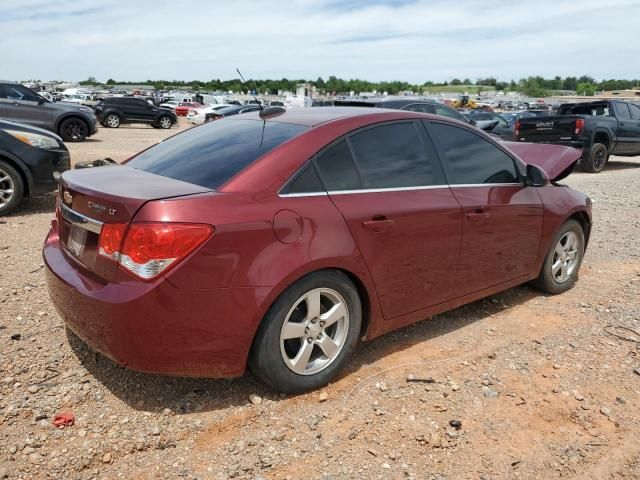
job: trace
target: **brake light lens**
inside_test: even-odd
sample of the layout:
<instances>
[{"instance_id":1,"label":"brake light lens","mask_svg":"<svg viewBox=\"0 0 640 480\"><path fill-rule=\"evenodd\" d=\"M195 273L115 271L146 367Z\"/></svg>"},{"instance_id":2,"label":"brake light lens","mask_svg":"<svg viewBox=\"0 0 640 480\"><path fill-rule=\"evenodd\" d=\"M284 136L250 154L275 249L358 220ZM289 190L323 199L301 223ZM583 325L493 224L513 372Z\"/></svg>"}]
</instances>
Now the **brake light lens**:
<instances>
[{"instance_id":1,"label":"brake light lens","mask_svg":"<svg viewBox=\"0 0 640 480\"><path fill-rule=\"evenodd\" d=\"M126 230L127 224L117 223L119 224L104 224L101 231L99 239L99 253L104 256L110 257L117 261L120 247L124 238L124 235Z\"/></svg>"},{"instance_id":2,"label":"brake light lens","mask_svg":"<svg viewBox=\"0 0 640 480\"><path fill-rule=\"evenodd\" d=\"M208 239L214 232L213 226L203 224L169 223L135 223L130 225L124 224L105 224L102 229L99 242L99 253L118 262L128 272L143 280L151 280L155 278L177 264Z\"/></svg>"},{"instance_id":3,"label":"brake light lens","mask_svg":"<svg viewBox=\"0 0 640 480\"><path fill-rule=\"evenodd\" d=\"M585 123L584 119L577 119L575 122L575 124L574 135L578 135L581 134L584 128Z\"/></svg>"},{"instance_id":4,"label":"brake light lens","mask_svg":"<svg viewBox=\"0 0 640 480\"><path fill-rule=\"evenodd\" d=\"M520 125L520 120L517 120L515 123L515 135L517 138L520 134L520 129L521 123Z\"/></svg>"}]
</instances>

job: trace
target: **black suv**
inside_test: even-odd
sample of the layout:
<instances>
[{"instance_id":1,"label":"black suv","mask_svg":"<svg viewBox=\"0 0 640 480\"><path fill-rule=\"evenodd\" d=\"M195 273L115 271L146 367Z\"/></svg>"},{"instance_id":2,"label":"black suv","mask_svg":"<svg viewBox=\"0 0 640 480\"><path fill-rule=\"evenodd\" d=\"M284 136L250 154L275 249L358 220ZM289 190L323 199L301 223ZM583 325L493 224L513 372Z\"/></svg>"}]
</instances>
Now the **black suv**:
<instances>
[{"instance_id":1,"label":"black suv","mask_svg":"<svg viewBox=\"0 0 640 480\"><path fill-rule=\"evenodd\" d=\"M46 129L59 135L66 141L82 141L97 132L95 115L90 107L62 102L51 102L30 89L15 82L7 81L0 81L0 118L22 123L26 123L37 127Z\"/></svg>"},{"instance_id":2,"label":"black suv","mask_svg":"<svg viewBox=\"0 0 640 480\"><path fill-rule=\"evenodd\" d=\"M24 199L42 196L55 190L62 173L70 168L70 158L68 150L59 136L46 130L15 122L0 119L0 216L5 215L15 210L21 204Z\"/></svg>"},{"instance_id":3,"label":"black suv","mask_svg":"<svg viewBox=\"0 0 640 480\"><path fill-rule=\"evenodd\" d=\"M142 98L128 97L107 97L97 103L95 107L96 116L103 126L111 128L117 128L123 123L141 123L148 124L156 128L168 129L177 122L177 118L174 112L167 109L157 107Z\"/></svg>"}]
</instances>

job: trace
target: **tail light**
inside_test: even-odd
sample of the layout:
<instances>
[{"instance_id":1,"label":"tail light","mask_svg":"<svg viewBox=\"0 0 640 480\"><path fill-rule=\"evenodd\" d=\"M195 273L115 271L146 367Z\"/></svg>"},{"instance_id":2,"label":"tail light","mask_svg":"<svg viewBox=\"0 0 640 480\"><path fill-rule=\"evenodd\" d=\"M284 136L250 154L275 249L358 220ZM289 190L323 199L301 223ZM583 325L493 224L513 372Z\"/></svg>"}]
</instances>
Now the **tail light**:
<instances>
[{"instance_id":1,"label":"tail light","mask_svg":"<svg viewBox=\"0 0 640 480\"><path fill-rule=\"evenodd\" d=\"M515 131L515 135L517 138L520 134L520 126L521 128L520 120L517 120L515 123L515 128L514 133Z\"/></svg>"},{"instance_id":2,"label":"tail light","mask_svg":"<svg viewBox=\"0 0 640 480\"><path fill-rule=\"evenodd\" d=\"M118 262L128 272L143 280L151 280L166 272L186 257L215 233L213 227L205 224L171 223L134 223L132 224L104 224L99 238L99 254Z\"/></svg>"},{"instance_id":3,"label":"tail light","mask_svg":"<svg viewBox=\"0 0 640 480\"><path fill-rule=\"evenodd\" d=\"M575 120L575 124L574 135L580 135L582 132L584 128L585 123L584 119L580 119L582 118Z\"/></svg>"}]
</instances>

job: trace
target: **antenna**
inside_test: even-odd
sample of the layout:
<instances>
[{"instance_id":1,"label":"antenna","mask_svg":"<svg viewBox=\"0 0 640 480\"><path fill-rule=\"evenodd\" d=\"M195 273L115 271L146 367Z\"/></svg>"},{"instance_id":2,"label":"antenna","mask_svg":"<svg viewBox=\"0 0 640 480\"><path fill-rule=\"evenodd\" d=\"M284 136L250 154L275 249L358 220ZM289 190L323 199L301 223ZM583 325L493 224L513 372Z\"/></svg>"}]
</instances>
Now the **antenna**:
<instances>
[{"instance_id":1,"label":"antenna","mask_svg":"<svg viewBox=\"0 0 640 480\"><path fill-rule=\"evenodd\" d=\"M258 100L256 96L252 92L252 95L256 101L256 102L258 106L261 111L263 110L263 108L261 104ZM243 83L247 83L246 82L243 76L237 67L236 70L240 77Z\"/></svg>"}]
</instances>

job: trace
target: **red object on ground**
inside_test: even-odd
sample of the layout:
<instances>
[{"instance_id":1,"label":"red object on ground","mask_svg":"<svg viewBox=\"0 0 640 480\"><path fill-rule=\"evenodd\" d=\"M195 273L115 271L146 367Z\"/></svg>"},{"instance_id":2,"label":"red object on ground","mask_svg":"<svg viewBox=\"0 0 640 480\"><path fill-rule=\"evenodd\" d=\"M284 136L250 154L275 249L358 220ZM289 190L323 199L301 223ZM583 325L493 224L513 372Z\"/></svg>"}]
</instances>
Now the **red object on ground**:
<instances>
[{"instance_id":1,"label":"red object on ground","mask_svg":"<svg viewBox=\"0 0 640 480\"><path fill-rule=\"evenodd\" d=\"M64 412L55 416L53 422L54 426L58 428L62 428L73 425L75 421L75 415L71 412Z\"/></svg>"}]
</instances>

